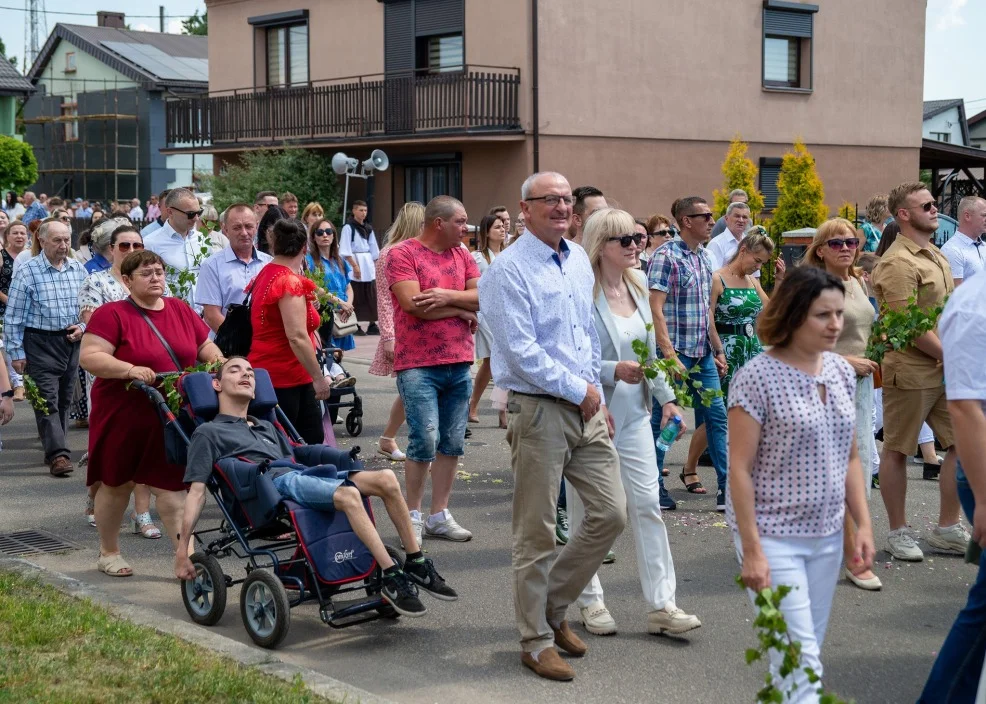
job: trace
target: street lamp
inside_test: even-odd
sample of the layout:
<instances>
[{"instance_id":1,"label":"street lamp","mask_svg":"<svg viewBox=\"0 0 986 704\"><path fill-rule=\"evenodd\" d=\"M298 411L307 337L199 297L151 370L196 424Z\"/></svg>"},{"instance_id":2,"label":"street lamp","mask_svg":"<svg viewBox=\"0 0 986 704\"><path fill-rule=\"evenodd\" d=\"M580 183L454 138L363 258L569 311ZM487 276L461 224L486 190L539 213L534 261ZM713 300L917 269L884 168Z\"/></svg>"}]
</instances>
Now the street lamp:
<instances>
[{"instance_id":1,"label":"street lamp","mask_svg":"<svg viewBox=\"0 0 986 704\"><path fill-rule=\"evenodd\" d=\"M348 202L349 178L354 177L364 179L369 179L375 171L384 171L389 168L389 158L382 150L376 149L371 152L370 158L361 163L355 158L349 157L340 151L332 157L331 164L334 172L339 175L345 175L346 181L342 216L345 220Z\"/></svg>"}]
</instances>

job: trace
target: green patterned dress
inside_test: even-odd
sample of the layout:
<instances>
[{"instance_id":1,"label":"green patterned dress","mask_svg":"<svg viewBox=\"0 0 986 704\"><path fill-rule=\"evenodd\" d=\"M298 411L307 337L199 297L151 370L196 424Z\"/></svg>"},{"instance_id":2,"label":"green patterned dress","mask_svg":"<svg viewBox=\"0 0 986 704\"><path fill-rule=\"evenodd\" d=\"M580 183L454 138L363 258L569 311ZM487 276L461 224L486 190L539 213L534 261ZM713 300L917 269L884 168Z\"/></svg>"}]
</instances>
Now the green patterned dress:
<instances>
[{"instance_id":1,"label":"green patterned dress","mask_svg":"<svg viewBox=\"0 0 986 704\"><path fill-rule=\"evenodd\" d=\"M724 289L717 300L714 318L729 368L721 383L723 393L728 394L729 381L738 369L764 350L755 333L756 318L763 308L763 304L755 288L729 288L721 276L719 277Z\"/></svg>"}]
</instances>

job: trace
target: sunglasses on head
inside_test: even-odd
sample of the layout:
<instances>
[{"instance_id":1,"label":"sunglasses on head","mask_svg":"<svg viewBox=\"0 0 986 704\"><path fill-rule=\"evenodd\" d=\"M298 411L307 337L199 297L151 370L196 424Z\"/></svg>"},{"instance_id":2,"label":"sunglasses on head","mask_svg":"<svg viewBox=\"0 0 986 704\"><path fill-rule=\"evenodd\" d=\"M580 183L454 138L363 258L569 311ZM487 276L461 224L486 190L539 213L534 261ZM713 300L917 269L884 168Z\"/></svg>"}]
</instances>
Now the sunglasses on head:
<instances>
[{"instance_id":1,"label":"sunglasses on head","mask_svg":"<svg viewBox=\"0 0 986 704\"><path fill-rule=\"evenodd\" d=\"M630 247L631 243L638 246L640 245L644 236L638 233L636 234L629 234L607 238L607 242L615 241L619 241L621 247L626 248Z\"/></svg>"},{"instance_id":2,"label":"sunglasses on head","mask_svg":"<svg viewBox=\"0 0 986 704\"><path fill-rule=\"evenodd\" d=\"M831 239L826 241L826 243L830 249L837 251L841 250L844 246L850 250L856 250L861 240L855 238L837 239Z\"/></svg>"},{"instance_id":3,"label":"sunglasses on head","mask_svg":"<svg viewBox=\"0 0 986 704\"><path fill-rule=\"evenodd\" d=\"M334 235L335 233L334 229L329 228L327 229L315 229L315 236L323 236Z\"/></svg>"},{"instance_id":4,"label":"sunglasses on head","mask_svg":"<svg viewBox=\"0 0 986 704\"><path fill-rule=\"evenodd\" d=\"M139 242L117 242L116 247L121 251L129 251L133 250L138 251L144 249L144 244Z\"/></svg>"}]
</instances>

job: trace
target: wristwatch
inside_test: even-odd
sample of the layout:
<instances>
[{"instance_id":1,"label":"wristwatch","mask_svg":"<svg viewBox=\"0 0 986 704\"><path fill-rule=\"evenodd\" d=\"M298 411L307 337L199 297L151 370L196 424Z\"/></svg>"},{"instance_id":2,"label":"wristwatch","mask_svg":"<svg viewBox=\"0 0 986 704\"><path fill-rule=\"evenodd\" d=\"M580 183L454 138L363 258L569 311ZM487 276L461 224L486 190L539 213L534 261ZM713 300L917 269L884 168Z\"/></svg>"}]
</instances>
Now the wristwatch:
<instances>
[{"instance_id":1,"label":"wristwatch","mask_svg":"<svg viewBox=\"0 0 986 704\"><path fill-rule=\"evenodd\" d=\"M14 396L14 392L12 388L11 390L0 392L0 398L13 398Z\"/></svg>"}]
</instances>

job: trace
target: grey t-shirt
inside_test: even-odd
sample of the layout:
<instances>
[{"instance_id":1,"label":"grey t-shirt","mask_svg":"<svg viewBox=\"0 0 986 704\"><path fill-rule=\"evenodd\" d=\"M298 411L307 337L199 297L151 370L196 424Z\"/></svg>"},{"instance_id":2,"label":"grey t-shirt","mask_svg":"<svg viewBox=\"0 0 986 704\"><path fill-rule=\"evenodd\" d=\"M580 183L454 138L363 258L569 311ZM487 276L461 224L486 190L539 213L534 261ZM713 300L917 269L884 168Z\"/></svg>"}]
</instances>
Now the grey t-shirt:
<instances>
[{"instance_id":1,"label":"grey t-shirt","mask_svg":"<svg viewBox=\"0 0 986 704\"><path fill-rule=\"evenodd\" d=\"M211 421L196 428L192 435L187 455L186 472L184 478L186 484L197 482L206 483L210 477L214 463L220 459L228 457L240 457L253 462L288 458L292 456L292 449L285 436L269 422L252 417L244 418L220 414Z\"/></svg>"}]
</instances>

